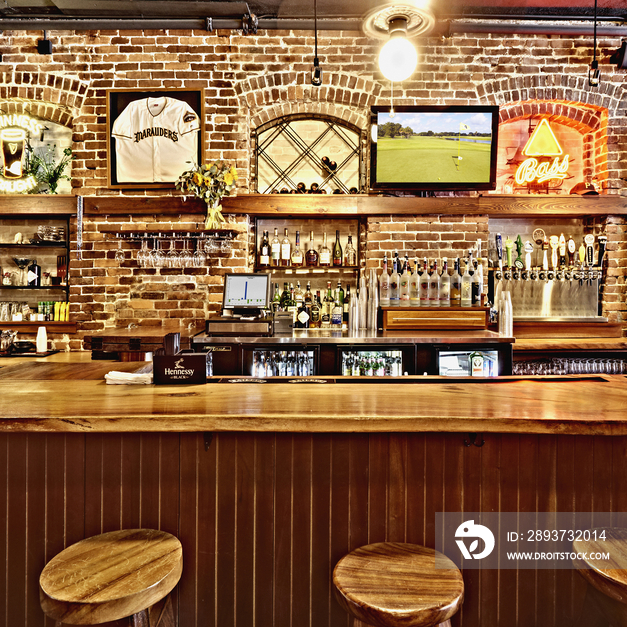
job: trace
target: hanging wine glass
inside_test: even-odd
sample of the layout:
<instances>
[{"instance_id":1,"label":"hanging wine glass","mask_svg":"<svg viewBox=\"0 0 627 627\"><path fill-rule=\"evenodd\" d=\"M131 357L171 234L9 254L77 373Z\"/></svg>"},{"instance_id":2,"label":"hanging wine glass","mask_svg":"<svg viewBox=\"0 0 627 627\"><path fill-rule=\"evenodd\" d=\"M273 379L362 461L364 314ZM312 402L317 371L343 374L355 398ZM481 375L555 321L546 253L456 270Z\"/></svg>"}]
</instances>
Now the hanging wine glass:
<instances>
[{"instance_id":1,"label":"hanging wine glass","mask_svg":"<svg viewBox=\"0 0 627 627\"><path fill-rule=\"evenodd\" d=\"M183 242L183 249L180 254L180 266L183 268L188 268L194 266L194 258L191 252L188 247L189 242L186 238Z\"/></svg>"},{"instance_id":2,"label":"hanging wine glass","mask_svg":"<svg viewBox=\"0 0 627 627\"><path fill-rule=\"evenodd\" d=\"M149 263L150 255L150 251L148 248L148 244L147 239L142 239L141 247L137 254L137 262L140 267L147 267Z\"/></svg>"},{"instance_id":3,"label":"hanging wine glass","mask_svg":"<svg viewBox=\"0 0 627 627\"><path fill-rule=\"evenodd\" d=\"M196 244L196 249L193 255L194 267L203 267L206 263L207 258L204 250L205 242L197 239Z\"/></svg>"},{"instance_id":4,"label":"hanging wine glass","mask_svg":"<svg viewBox=\"0 0 627 627\"><path fill-rule=\"evenodd\" d=\"M170 244L170 248L166 256L166 267L170 268L174 268L179 267L179 256L176 250L176 241L171 239Z\"/></svg>"},{"instance_id":5,"label":"hanging wine glass","mask_svg":"<svg viewBox=\"0 0 627 627\"><path fill-rule=\"evenodd\" d=\"M125 253L122 249L122 240L120 237L118 240L118 247L115 252L115 259L118 263L122 263L124 262L126 257Z\"/></svg>"}]
</instances>

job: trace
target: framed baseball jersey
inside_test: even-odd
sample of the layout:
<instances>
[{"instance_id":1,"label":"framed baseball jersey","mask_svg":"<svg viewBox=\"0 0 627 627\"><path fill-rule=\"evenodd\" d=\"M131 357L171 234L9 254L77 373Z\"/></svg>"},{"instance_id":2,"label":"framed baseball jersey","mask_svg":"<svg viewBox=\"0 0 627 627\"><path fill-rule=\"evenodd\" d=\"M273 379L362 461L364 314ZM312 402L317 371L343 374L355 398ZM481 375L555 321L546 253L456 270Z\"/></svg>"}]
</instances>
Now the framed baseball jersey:
<instances>
[{"instance_id":1,"label":"framed baseball jersey","mask_svg":"<svg viewBox=\"0 0 627 627\"><path fill-rule=\"evenodd\" d=\"M143 90L108 90L108 170L110 187L171 187L183 172L190 169L194 163L202 163L203 90L168 90L147 92Z\"/></svg>"}]
</instances>

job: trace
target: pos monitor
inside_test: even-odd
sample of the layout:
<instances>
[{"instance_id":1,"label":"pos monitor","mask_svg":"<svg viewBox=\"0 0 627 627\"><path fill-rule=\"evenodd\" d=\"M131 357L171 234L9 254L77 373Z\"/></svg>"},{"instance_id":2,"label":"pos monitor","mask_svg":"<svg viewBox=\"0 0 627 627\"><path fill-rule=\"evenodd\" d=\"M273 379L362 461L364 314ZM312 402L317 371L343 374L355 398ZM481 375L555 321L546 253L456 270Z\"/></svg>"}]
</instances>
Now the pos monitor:
<instances>
[{"instance_id":1,"label":"pos monitor","mask_svg":"<svg viewBox=\"0 0 627 627\"><path fill-rule=\"evenodd\" d=\"M263 273L249 274L239 274L225 274L224 279L223 304L223 310L226 315L232 314L248 316L253 316L259 314L260 310L269 309L271 283L270 274Z\"/></svg>"}]
</instances>

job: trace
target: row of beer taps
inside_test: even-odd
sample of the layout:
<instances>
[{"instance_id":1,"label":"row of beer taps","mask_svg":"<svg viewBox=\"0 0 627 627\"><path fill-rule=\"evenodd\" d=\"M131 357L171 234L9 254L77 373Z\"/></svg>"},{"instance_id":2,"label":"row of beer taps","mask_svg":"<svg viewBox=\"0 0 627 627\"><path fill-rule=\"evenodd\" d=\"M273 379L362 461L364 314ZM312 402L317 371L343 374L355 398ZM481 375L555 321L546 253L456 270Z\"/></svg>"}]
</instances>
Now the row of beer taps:
<instances>
[{"instance_id":1,"label":"row of beer taps","mask_svg":"<svg viewBox=\"0 0 627 627\"><path fill-rule=\"evenodd\" d=\"M580 285L601 279L603 263L607 245L607 235L597 235L598 250L597 263L595 264L594 253L595 235L586 233L578 249L574 239L570 236L566 238L564 234L547 236L543 229L536 229L532 236L534 241L528 240L524 242L519 234L515 241L507 237L504 242L500 233L496 233L496 247L498 266L495 270L496 281L507 280L538 280L547 282L552 280L567 281L579 281ZM532 265L532 256L535 250L536 255L535 264ZM542 253L542 260L538 259Z\"/></svg>"}]
</instances>

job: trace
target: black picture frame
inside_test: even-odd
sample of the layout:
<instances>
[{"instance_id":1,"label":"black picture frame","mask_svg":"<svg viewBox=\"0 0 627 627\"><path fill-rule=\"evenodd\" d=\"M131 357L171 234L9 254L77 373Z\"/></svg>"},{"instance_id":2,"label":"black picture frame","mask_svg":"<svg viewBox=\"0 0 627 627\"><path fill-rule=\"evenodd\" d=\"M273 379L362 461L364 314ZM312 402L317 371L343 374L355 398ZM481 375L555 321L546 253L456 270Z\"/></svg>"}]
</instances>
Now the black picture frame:
<instances>
[{"instance_id":1,"label":"black picture frame","mask_svg":"<svg viewBox=\"0 0 627 627\"><path fill-rule=\"evenodd\" d=\"M203 89L187 89L169 88L149 90L139 88L135 89L108 89L106 94L107 156L107 184L110 189L123 189L174 188L175 181L167 182L119 182L116 175L117 164L114 144L115 140L111 135L114 122L117 118L131 102L149 97L154 98L167 96L186 102L199 117L200 125L199 129L197 163L201 164L204 160L204 138L205 122L204 109L205 101Z\"/></svg>"}]
</instances>

